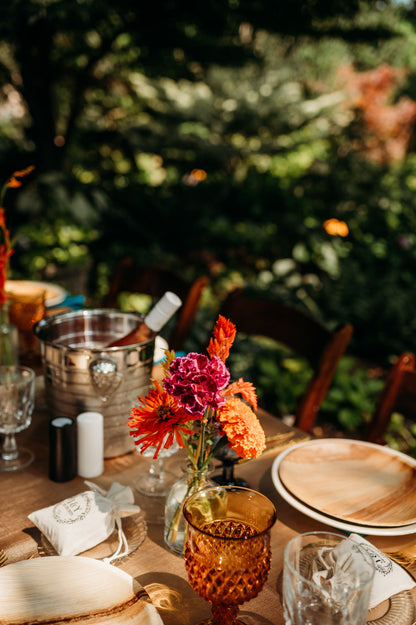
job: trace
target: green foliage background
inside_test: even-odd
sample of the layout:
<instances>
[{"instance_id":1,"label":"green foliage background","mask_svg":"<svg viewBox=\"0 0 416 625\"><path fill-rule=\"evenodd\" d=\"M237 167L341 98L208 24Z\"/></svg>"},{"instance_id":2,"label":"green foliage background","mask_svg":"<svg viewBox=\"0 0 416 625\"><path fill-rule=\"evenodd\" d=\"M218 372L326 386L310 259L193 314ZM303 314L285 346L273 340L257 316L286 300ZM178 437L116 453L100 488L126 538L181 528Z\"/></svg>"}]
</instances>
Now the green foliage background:
<instances>
[{"instance_id":1,"label":"green foliage background","mask_svg":"<svg viewBox=\"0 0 416 625\"><path fill-rule=\"evenodd\" d=\"M403 159L383 163L371 161L359 144L366 132L360 113L350 105L350 96L340 79L340 68L350 66L359 72L385 65L408 69L390 104L405 96L416 100L416 44L414 15L411 5L371 1L292 0L288 3L236 0L206 3L203 12L193 3L163 0L140 6L128 0L111 3L104 0L14 0L0 7L0 166L5 180L12 171L33 163L37 169L19 192L7 194L7 223L17 238L11 276L63 280L63 270L87 270L88 306L101 302L115 263L129 253L142 263L155 262L174 267L190 277L206 273L212 281L188 347L200 349L210 332L220 300L231 287L246 283L268 295L302 306L331 326L348 322L355 326L350 352L354 359L344 362L324 409L341 427L354 428L371 412L367 402L377 395L381 380L370 381L366 361L387 368L400 351L416 351L416 214L415 210L416 164L413 136ZM298 368L301 380L305 370L283 356L283 368L276 369L275 358L242 346L237 351L237 371L250 360L258 375L260 393L272 409L291 410L298 385L293 372ZM322 225L330 217L348 223L348 237L329 236Z\"/></svg>"}]
</instances>

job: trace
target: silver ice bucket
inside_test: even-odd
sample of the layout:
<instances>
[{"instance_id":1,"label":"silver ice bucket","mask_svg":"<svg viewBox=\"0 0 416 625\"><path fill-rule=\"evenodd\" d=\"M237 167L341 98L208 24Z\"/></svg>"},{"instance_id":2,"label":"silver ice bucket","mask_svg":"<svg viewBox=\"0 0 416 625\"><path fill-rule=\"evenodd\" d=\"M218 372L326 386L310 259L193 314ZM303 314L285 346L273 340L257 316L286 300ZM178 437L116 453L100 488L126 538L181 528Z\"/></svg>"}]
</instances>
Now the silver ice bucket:
<instances>
[{"instance_id":1,"label":"silver ice bucket","mask_svg":"<svg viewBox=\"0 0 416 625\"><path fill-rule=\"evenodd\" d=\"M66 416L74 418L80 413L86 411L102 412L104 419L104 456L108 458L134 451L134 443L127 424L131 408L137 401L137 396L147 394L151 384L151 372L153 364L154 340L121 347L106 348L105 345L131 331L142 318L139 314L106 309L93 309L60 314L42 320L34 326L34 333L39 339L44 374L46 398L51 417Z\"/></svg>"}]
</instances>

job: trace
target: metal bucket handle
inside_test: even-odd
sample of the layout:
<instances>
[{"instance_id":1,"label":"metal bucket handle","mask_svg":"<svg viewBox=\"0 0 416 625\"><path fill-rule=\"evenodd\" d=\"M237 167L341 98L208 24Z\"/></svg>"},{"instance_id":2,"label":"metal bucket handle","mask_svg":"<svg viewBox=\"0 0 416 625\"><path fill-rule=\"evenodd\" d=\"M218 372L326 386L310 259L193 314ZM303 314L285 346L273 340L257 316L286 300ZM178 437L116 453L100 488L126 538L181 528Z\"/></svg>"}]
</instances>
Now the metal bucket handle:
<instances>
[{"instance_id":1,"label":"metal bucket handle","mask_svg":"<svg viewBox=\"0 0 416 625\"><path fill-rule=\"evenodd\" d=\"M93 389L104 404L109 403L113 395L122 381L123 375L117 372L117 364L112 358L100 356L92 361L89 365L89 373Z\"/></svg>"}]
</instances>

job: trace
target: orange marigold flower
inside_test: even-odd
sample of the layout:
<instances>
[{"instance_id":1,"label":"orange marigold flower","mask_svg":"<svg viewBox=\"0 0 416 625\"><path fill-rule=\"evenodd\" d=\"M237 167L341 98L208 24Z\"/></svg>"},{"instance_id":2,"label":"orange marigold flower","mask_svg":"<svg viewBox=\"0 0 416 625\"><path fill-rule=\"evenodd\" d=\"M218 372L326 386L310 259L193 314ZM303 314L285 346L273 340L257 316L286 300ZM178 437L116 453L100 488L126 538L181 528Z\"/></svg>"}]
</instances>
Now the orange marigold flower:
<instances>
[{"instance_id":1,"label":"orange marigold flower","mask_svg":"<svg viewBox=\"0 0 416 625\"><path fill-rule=\"evenodd\" d=\"M257 457L262 453L265 448L265 435L262 427L257 417L250 407L237 397L232 397L227 399L225 404L218 409L217 413L217 417L221 427L229 442L229 446L242 458L250 458Z\"/></svg>"},{"instance_id":2,"label":"orange marigold flower","mask_svg":"<svg viewBox=\"0 0 416 625\"><path fill-rule=\"evenodd\" d=\"M241 377L239 380L230 384L225 390L222 394L226 397L238 394L242 395L242 398L251 404L253 410L257 410L257 399L256 390L254 386L251 382L245 382Z\"/></svg>"},{"instance_id":3,"label":"orange marigold flower","mask_svg":"<svg viewBox=\"0 0 416 625\"><path fill-rule=\"evenodd\" d=\"M138 397L141 406L131 408L130 419L127 424L131 429L130 433L135 439L135 444L139 446L142 453L151 446L156 448L154 458L157 458L161 448L168 448L173 444L175 439L180 447L184 447L181 433L192 435L192 431L185 424L193 418L183 408L179 407L178 402L165 391L158 382L154 380L154 389L151 389L146 397Z\"/></svg>"},{"instance_id":4,"label":"orange marigold flower","mask_svg":"<svg viewBox=\"0 0 416 625\"><path fill-rule=\"evenodd\" d=\"M211 338L207 350L210 357L217 356L224 362L227 358L231 347L234 341L236 334L236 327L232 322L220 314L213 330L213 338Z\"/></svg>"},{"instance_id":5,"label":"orange marigold flower","mask_svg":"<svg viewBox=\"0 0 416 625\"><path fill-rule=\"evenodd\" d=\"M328 234L332 236L337 236L346 237L349 233L349 229L347 224L343 221L339 220L335 218L330 218L323 223L323 227Z\"/></svg>"},{"instance_id":6,"label":"orange marigold flower","mask_svg":"<svg viewBox=\"0 0 416 625\"><path fill-rule=\"evenodd\" d=\"M6 182L1 189L0 196L0 204L2 204L5 195L8 188L19 188L23 183L18 179L27 175L32 172L36 168L32 165L22 170L15 171L9 178Z\"/></svg>"}]
</instances>

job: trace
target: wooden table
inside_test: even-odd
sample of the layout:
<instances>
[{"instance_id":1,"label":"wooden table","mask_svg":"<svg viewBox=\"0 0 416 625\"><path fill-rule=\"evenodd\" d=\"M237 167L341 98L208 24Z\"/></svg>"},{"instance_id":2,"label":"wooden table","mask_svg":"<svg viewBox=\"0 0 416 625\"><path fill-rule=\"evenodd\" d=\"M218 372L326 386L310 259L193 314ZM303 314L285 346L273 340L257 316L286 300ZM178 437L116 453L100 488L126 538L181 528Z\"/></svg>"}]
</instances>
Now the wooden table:
<instances>
[{"instance_id":1,"label":"wooden table","mask_svg":"<svg viewBox=\"0 0 416 625\"><path fill-rule=\"evenodd\" d=\"M35 412L31 427L18 435L18 443L28 446L35 452L36 458L32 465L23 471L0 474L0 548L5 549L11 562L39 556L41 534L27 518L29 513L79 493L87 489L82 478L78 477L66 483L56 483L48 479L48 416L44 402L42 380L40 378ZM119 567L137 579L140 584L145 587L158 610L165 625L191 625L210 615L210 606L193 591L189 585L182 558L175 556L165 547L163 539L163 498L143 496L134 491L136 503L140 505L148 525L148 533L144 542L137 551L119 563ZM306 437L303 433L285 426L279 419L258 411L267 435L288 432L288 437L275 441L276 447L268 451L259 459L239 464L236 469L237 475L246 479L251 487L265 493L277 506L278 518L272 530L272 566L267 583L258 597L241 607L240 614L248 625L283 625L284 621L282 609L281 590L282 557L284 548L289 539L295 535L306 531L330 529L295 510L279 496L272 482L270 468L278 452ZM114 481L130 486L138 471L148 469L150 461L133 452L117 458L106 460L104 475L91 480L107 490ZM402 536L398 538L378 538L370 541L382 548L405 545L415 538ZM166 468L181 476L180 467L184 458L180 452L166 460Z\"/></svg>"}]
</instances>

